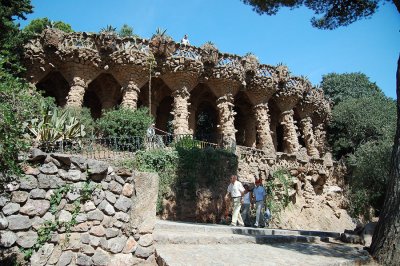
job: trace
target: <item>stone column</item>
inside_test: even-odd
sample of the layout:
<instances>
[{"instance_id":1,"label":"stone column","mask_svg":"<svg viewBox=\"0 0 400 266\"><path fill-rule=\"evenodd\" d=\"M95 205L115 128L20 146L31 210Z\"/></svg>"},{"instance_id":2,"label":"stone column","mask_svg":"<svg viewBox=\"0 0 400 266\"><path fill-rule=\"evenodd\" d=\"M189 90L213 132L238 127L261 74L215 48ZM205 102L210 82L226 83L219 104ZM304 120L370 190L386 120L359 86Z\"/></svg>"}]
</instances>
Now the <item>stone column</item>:
<instances>
[{"instance_id":1,"label":"stone column","mask_svg":"<svg viewBox=\"0 0 400 266\"><path fill-rule=\"evenodd\" d=\"M228 141L236 142L236 140L235 136L236 130L234 126L234 115L236 114L233 109L234 106L233 101L233 97L231 93L227 93L217 99L217 106L219 114L219 123L218 127L220 131L224 138L224 142Z\"/></svg>"},{"instance_id":2,"label":"stone column","mask_svg":"<svg viewBox=\"0 0 400 266\"><path fill-rule=\"evenodd\" d=\"M259 137L259 142L257 146L258 150L259 149L265 150L268 153L275 154L275 149L272 138L271 134L270 125L270 121L268 113L268 106L266 103L262 103L255 106L254 106L256 121L257 132Z\"/></svg>"},{"instance_id":3,"label":"stone column","mask_svg":"<svg viewBox=\"0 0 400 266\"><path fill-rule=\"evenodd\" d=\"M314 135L312 121L311 117L307 116L307 117L302 118L300 122L300 125L308 155L312 156L313 157L319 157L319 151L317 150Z\"/></svg>"},{"instance_id":4,"label":"stone column","mask_svg":"<svg viewBox=\"0 0 400 266\"><path fill-rule=\"evenodd\" d=\"M121 105L126 108L133 109L131 110L136 110L137 108L137 104L139 96L140 90L140 89L137 84L132 80L130 80L127 85L123 92L123 97Z\"/></svg>"},{"instance_id":5,"label":"stone column","mask_svg":"<svg viewBox=\"0 0 400 266\"><path fill-rule=\"evenodd\" d=\"M326 134L326 132L325 127L323 122L319 123L315 126L314 134L315 138L315 145L320 154L324 154L325 152Z\"/></svg>"},{"instance_id":6,"label":"stone column","mask_svg":"<svg viewBox=\"0 0 400 266\"><path fill-rule=\"evenodd\" d=\"M190 105L189 100L190 94L187 88L185 87L184 87L182 88L174 91L172 95L174 99L173 106L173 111L172 111L174 118L173 120L174 132L175 135L184 134L189 134L189 115L188 106Z\"/></svg>"},{"instance_id":7,"label":"stone column","mask_svg":"<svg viewBox=\"0 0 400 266\"><path fill-rule=\"evenodd\" d=\"M286 152L290 154L298 151L300 146L298 140L297 132L296 131L297 127L295 125L293 117L294 112L293 110L289 110L281 113L280 119L280 123L283 127L283 139L285 143L284 147Z\"/></svg>"},{"instance_id":8,"label":"stone column","mask_svg":"<svg viewBox=\"0 0 400 266\"><path fill-rule=\"evenodd\" d=\"M256 121L253 117L249 117L247 123L246 122L245 135L245 141L244 145L248 147L251 147L255 148L256 146Z\"/></svg>"},{"instance_id":9,"label":"stone column","mask_svg":"<svg viewBox=\"0 0 400 266\"><path fill-rule=\"evenodd\" d=\"M82 78L78 77L74 77L71 83L71 87L67 97L67 102L66 106L80 107L83 105L83 101L85 92L86 87L87 89L87 85L86 83Z\"/></svg>"},{"instance_id":10,"label":"stone column","mask_svg":"<svg viewBox=\"0 0 400 266\"><path fill-rule=\"evenodd\" d=\"M161 77L168 87L172 89L172 95L174 99L172 112L174 119L173 117L174 135L183 134L190 134L189 125L189 105L190 91L197 85L198 81L198 73L194 72L186 71L188 72L171 72L165 74Z\"/></svg>"}]
</instances>

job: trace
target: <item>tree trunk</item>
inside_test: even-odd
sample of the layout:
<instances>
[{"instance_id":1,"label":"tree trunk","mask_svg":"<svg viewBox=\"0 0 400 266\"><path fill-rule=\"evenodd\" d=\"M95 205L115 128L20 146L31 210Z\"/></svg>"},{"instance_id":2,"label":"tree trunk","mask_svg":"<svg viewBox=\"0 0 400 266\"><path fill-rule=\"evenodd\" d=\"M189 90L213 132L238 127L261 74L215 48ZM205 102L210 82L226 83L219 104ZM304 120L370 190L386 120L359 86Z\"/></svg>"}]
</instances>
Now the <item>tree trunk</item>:
<instances>
[{"instance_id":1,"label":"tree trunk","mask_svg":"<svg viewBox=\"0 0 400 266\"><path fill-rule=\"evenodd\" d=\"M371 247L371 253L378 262L384 265L400 265L400 145L399 147L400 139L400 56L399 56L397 68L396 82L397 104L397 127L393 150L391 160L391 166L389 180L388 180L386 196L383 209L373 236Z\"/></svg>"}]
</instances>

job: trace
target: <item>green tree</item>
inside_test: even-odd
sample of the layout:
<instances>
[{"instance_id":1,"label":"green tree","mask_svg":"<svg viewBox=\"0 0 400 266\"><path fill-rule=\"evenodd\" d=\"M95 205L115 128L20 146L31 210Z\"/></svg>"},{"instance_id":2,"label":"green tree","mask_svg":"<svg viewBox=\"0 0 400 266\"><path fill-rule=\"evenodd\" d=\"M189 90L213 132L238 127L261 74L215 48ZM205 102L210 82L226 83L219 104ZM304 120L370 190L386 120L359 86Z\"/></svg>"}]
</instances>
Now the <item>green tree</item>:
<instances>
[{"instance_id":1,"label":"green tree","mask_svg":"<svg viewBox=\"0 0 400 266\"><path fill-rule=\"evenodd\" d=\"M397 127L391 161L391 165L383 211L381 212L379 221L374 233L373 240L371 246L371 254L381 263L387 265L400 265L400 252L397 251L400 244L400 204L400 112L400 56L397 65L396 82L397 104ZM310 0L240 0L243 2L253 6L254 10L260 14L266 14L271 15L275 14L283 7L296 8L304 5L314 11L315 15L323 15L319 18L312 17L311 22L313 26L322 29L334 29L341 26L346 26L360 19L367 18L373 15L379 7L379 3L392 2L400 14L400 0L360 0L356 1L338 0L318 0L314 1Z\"/></svg>"},{"instance_id":2,"label":"green tree","mask_svg":"<svg viewBox=\"0 0 400 266\"><path fill-rule=\"evenodd\" d=\"M56 28L63 31L68 33L73 31L72 27L68 24L61 21L57 21L53 22L46 17L44 18L40 18L32 20L23 30L23 31L28 37L32 37L33 35L42 33L46 28Z\"/></svg>"},{"instance_id":3,"label":"green tree","mask_svg":"<svg viewBox=\"0 0 400 266\"><path fill-rule=\"evenodd\" d=\"M329 134L328 139L334 155L338 160L342 157L355 152L361 144L371 141L377 141L385 139L393 140L395 131L396 106L393 100L382 97L369 96L360 98L349 98L339 103L333 107L332 114L332 120L329 126Z\"/></svg>"},{"instance_id":4,"label":"green tree","mask_svg":"<svg viewBox=\"0 0 400 266\"><path fill-rule=\"evenodd\" d=\"M282 8L290 8L292 9L304 6L313 11L318 17L312 17L311 22L312 26L322 29L327 29L331 30L342 26L346 26L360 19L369 18L378 10L380 2L382 4L386 2L393 2L400 13L400 0L359 0L355 1L341 0L280 0L241 0L246 4L251 5L258 14L275 15Z\"/></svg>"},{"instance_id":5,"label":"green tree","mask_svg":"<svg viewBox=\"0 0 400 266\"><path fill-rule=\"evenodd\" d=\"M0 66L0 155L0 192L2 191L4 182L11 181L15 174L20 173L17 157L19 152L25 151L28 146L29 142L24 136L24 122L35 117L44 99L36 90L30 89L23 79L17 78L5 71Z\"/></svg>"},{"instance_id":6,"label":"green tree","mask_svg":"<svg viewBox=\"0 0 400 266\"><path fill-rule=\"evenodd\" d=\"M136 34L134 34L133 27L130 26L126 24L122 24L124 25L120 28L118 35L121 37L130 37L137 38L140 37Z\"/></svg>"},{"instance_id":7,"label":"green tree","mask_svg":"<svg viewBox=\"0 0 400 266\"><path fill-rule=\"evenodd\" d=\"M322 77L321 87L324 91L325 95L331 99L335 105L344 100L350 98L359 98L365 96L375 96L384 97L383 93L375 83L371 82L365 74L361 73L346 73L342 74L332 73L327 74Z\"/></svg>"},{"instance_id":8,"label":"green tree","mask_svg":"<svg viewBox=\"0 0 400 266\"><path fill-rule=\"evenodd\" d=\"M32 6L29 0L0 0L0 64L13 73L18 73L21 71L20 58L23 48L22 48L24 40L23 36L19 29L19 25L13 21L17 18L22 19L26 19L25 15L32 13Z\"/></svg>"}]
</instances>

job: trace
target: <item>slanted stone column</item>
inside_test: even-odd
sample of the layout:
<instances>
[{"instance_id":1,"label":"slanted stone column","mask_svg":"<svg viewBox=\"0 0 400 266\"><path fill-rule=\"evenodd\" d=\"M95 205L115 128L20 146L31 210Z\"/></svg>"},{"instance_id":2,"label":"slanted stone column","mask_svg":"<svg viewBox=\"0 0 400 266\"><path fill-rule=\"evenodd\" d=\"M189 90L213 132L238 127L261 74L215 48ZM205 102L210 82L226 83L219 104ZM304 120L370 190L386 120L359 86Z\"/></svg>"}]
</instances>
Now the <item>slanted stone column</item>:
<instances>
[{"instance_id":1,"label":"slanted stone column","mask_svg":"<svg viewBox=\"0 0 400 266\"><path fill-rule=\"evenodd\" d=\"M323 123L319 123L314 127L315 143L316 149L318 150L320 154L324 154L326 151L326 135L325 124Z\"/></svg>"},{"instance_id":2,"label":"slanted stone column","mask_svg":"<svg viewBox=\"0 0 400 266\"><path fill-rule=\"evenodd\" d=\"M264 150L268 153L273 154L275 154L275 148L273 144L270 127L270 121L268 113L268 106L266 103L262 103L255 106L254 107L255 112L256 120L257 133L259 137L259 143L257 144L257 148L260 149Z\"/></svg>"},{"instance_id":3,"label":"slanted stone column","mask_svg":"<svg viewBox=\"0 0 400 266\"><path fill-rule=\"evenodd\" d=\"M234 124L234 115L236 114L233 109L234 105L233 103L234 99L232 93L227 93L217 99L217 106L219 114L219 122L218 127L220 131L224 138L224 141L230 141L234 142L236 141L235 134L237 130L235 129Z\"/></svg>"},{"instance_id":4,"label":"slanted stone column","mask_svg":"<svg viewBox=\"0 0 400 266\"><path fill-rule=\"evenodd\" d=\"M311 117L307 116L307 117L302 118L300 122L300 126L307 151L308 155L314 157L319 157L319 151L317 150L314 135L312 121Z\"/></svg>"},{"instance_id":5,"label":"slanted stone column","mask_svg":"<svg viewBox=\"0 0 400 266\"><path fill-rule=\"evenodd\" d=\"M290 154L290 153L294 153L298 151L300 147L298 140L297 131L296 132L297 128L294 123L293 114L294 114L293 110L289 110L281 113L280 119L280 123L283 127L283 139L285 143L285 151Z\"/></svg>"},{"instance_id":6,"label":"slanted stone column","mask_svg":"<svg viewBox=\"0 0 400 266\"><path fill-rule=\"evenodd\" d=\"M185 87L184 87L182 88L174 91L172 95L174 99L173 105L173 109L174 121L173 119L174 133L175 135L184 134L189 134L189 112L188 108L190 104L188 101L189 101L190 94L187 88Z\"/></svg>"},{"instance_id":7,"label":"slanted stone column","mask_svg":"<svg viewBox=\"0 0 400 266\"><path fill-rule=\"evenodd\" d=\"M256 119L252 116L247 118L248 120L246 124L245 133L245 141L244 145L248 147L251 147L256 148Z\"/></svg>"},{"instance_id":8,"label":"slanted stone column","mask_svg":"<svg viewBox=\"0 0 400 266\"><path fill-rule=\"evenodd\" d=\"M123 92L123 96L121 105L126 108L133 109L131 110L136 110L137 108L137 104L139 96L140 90L140 89L137 84L132 80L131 79L128 83L128 85L124 88Z\"/></svg>"},{"instance_id":9,"label":"slanted stone column","mask_svg":"<svg viewBox=\"0 0 400 266\"><path fill-rule=\"evenodd\" d=\"M67 97L67 102L66 106L81 107L83 103L84 96L87 85L83 78L77 76L72 79L71 86L70 90Z\"/></svg>"}]
</instances>

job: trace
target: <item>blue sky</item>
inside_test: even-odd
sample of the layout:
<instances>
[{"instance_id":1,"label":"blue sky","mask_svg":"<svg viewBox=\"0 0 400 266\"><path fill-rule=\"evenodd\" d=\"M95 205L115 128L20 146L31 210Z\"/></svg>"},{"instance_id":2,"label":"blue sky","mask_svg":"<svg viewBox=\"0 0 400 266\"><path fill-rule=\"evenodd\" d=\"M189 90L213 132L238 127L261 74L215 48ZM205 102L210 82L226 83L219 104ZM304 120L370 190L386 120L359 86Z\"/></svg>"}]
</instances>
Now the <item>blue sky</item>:
<instances>
[{"instance_id":1,"label":"blue sky","mask_svg":"<svg viewBox=\"0 0 400 266\"><path fill-rule=\"evenodd\" d=\"M384 4L371 19L359 21L349 26L332 31L320 30L311 27L310 22L313 13L307 9L303 8L293 10L283 9L275 16L261 16L252 11L250 6L245 5L239 0L148 0L144 1L134 0L66 0L62 1L32 0L34 7L34 13L28 16L28 20L20 22L22 27L34 18L47 17L53 20L61 20L71 25L75 31L86 31L97 32L108 24L118 28L125 22L134 28L135 33L145 38L150 38L158 26L165 29L178 42L186 32L192 45L199 46L208 41L215 43L220 51L242 55L248 52L254 53L264 64L276 64L281 62L287 65L294 75L306 75L313 84L319 84L323 75L328 73L363 72L384 91L387 96L396 98L395 76L400 45L400 16L393 4Z\"/></svg>"}]
</instances>

